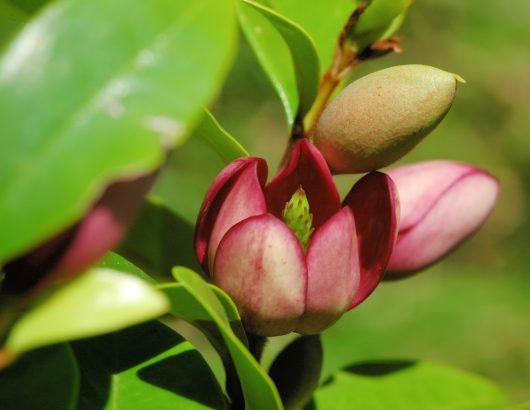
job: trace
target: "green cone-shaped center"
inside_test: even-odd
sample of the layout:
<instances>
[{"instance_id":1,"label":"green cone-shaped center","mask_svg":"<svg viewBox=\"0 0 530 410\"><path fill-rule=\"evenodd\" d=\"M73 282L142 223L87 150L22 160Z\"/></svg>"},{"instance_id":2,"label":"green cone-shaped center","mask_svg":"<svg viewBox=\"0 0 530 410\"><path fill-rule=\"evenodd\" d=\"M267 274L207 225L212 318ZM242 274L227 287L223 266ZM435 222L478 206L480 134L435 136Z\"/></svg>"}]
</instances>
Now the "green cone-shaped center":
<instances>
[{"instance_id":1,"label":"green cone-shaped center","mask_svg":"<svg viewBox=\"0 0 530 410\"><path fill-rule=\"evenodd\" d=\"M282 213L283 220L294 233L301 245L305 253L311 235L314 230L312 226L313 218L312 214L309 211L309 204L304 190L300 187L286 204Z\"/></svg>"}]
</instances>

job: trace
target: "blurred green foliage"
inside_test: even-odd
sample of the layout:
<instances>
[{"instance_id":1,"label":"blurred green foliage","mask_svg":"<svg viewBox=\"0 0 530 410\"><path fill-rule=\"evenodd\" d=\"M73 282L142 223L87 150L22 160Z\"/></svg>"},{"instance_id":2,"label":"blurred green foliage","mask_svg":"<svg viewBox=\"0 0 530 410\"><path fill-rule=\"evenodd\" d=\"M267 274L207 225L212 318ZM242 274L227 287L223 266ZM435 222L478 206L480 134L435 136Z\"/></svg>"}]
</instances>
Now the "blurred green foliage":
<instances>
[{"instance_id":1,"label":"blurred green foliage","mask_svg":"<svg viewBox=\"0 0 530 410\"><path fill-rule=\"evenodd\" d=\"M406 158L404 162L441 158L461 160L487 169L500 179L502 188L499 203L490 220L473 238L437 267L405 281L384 284L366 304L347 315L324 336L329 352L325 365L328 370L360 359L394 357L433 359L483 374L498 382L516 399L530 398L530 257L528 251L530 244L530 124L529 117L530 77L529 26L530 4L527 0L444 0L418 0L413 6L400 34L405 52L365 64L352 74L354 78L378 69L398 64L418 63L431 65L460 74L468 83L460 87L455 105L441 125ZM271 175L276 171L288 137L287 125L278 99L246 43L242 39L242 45L228 81L213 111L220 123L253 154L268 159ZM171 208L193 223L204 194L224 163L199 138L191 138L183 147L174 153L154 190ZM340 189L350 187L354 176L343 176L337 179Z\"/></svg>"}]
</instances>

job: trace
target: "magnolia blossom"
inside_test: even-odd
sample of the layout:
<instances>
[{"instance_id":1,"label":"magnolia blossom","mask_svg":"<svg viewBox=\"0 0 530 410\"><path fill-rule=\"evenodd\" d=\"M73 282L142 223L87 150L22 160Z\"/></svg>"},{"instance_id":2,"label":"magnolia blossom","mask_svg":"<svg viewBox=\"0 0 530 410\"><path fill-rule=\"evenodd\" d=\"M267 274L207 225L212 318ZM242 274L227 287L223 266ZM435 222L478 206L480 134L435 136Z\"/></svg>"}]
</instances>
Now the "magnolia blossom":
<instances>
[{"instance_id":1,"label":"magnolia blossom","mask_svg":"<svg viewBox=\"0 0 530 410\"><path fill-rule=\"evenodd\" d=\"M97 261L108 251L118 244L140 207L144 196L154 181L154 173L131 181L118 182L110 185L99 199L80 222L59 234L27 253L11 261L4 266L3 270L6 275L2 284L2 293L9 294L17 294L42 289L72 277L82 272L93 263Z\"/></svg>"},{"instance_id":2,"label":"magnolia blossom","mask_svg":"<svg viewBox=\"0 0 530 410\"><path fill-rule=\"evenodd\" d=\"M320 152L308 140L300 140L295 144L288 162L278 175L267 184L267 165L263 159L251 157L234 160L220 173L209 190L200 211L196 231L195 246L198 259L215 283L227 292L235 301L247 330L262 336L281 335L292 331L307 334L320 332L336 321L344 312L363 301L380 282L392 252L397 232L398 206L394 184L388 176L379 172L370 172L355 185L342 203L328 167Z\"/></svg>"},{"instance_id":3,"label":"magnolia blossom","mask_svg":"<svg viewBox=\"0 0 530 410\"><path fill-rule=\"evenodd\" d=\"M433 264L443 257L479 228L493 209L498 195L499 184L496 178L484 171L464 163L440 160L421 162L396 168L387 172L395 183L399 194L401 210L398 239L388 267L387 278L397 278L409 275Z\"/></svg>"}]
</instances>

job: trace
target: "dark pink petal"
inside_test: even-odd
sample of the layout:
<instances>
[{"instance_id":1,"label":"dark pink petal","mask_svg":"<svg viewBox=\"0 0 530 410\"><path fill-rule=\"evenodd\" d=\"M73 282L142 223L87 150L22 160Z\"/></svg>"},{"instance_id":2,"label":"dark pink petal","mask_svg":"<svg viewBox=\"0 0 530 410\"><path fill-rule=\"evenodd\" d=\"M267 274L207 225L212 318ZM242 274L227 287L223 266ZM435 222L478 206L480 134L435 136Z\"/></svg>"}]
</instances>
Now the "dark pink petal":
<instances>
[{"instance_id":1,"label":"dark pink petal","mask_svg":"<svg viewBox=\"0 0 530 410\"><path fill-rule=\"evenodd\" d=\"M265 214L267 211L262 182L259 178L259 161L252 161L243 167L234 179L222 202L219 207L209 240L208 247L208 272L212 271L215 256L219 244L226 232L233 226L241 221L253 216Z\"/></svg>"},{"instance_id":2,"label":"dark pink petal","mask_svg":"<svg viewBox=\"0 0 530 410\"><path fill-rule=\"evenodd\" d=\"M35 287L42 289L55 283L77 275L96 262L119 243L143 203L143 198L153 183L156 174L151 174L132 181L126 181L114 183L107 188L101 197L87 214L79 223L56 236L27 254L7 264L5 268L6 274L3 290L7 292L19 293L27 291Z\"/></svg>"},{"instance_id":3,"label":"dark pink petal","mask_svg":"<svg viewBox=\"0 0 530 410\"><path fill-rule=\"evenodd\" d=\"M280 218L285 205L300 186L305 190L313 217L313 223L315 228L319 227L334 214L340 210L340 198L328 167L322 155L315 146L306 139L302 139L295 144L288 162L278 175L267 184L266 189L267 204L269 212Z\"/></svg>"},{"instance_id":4,"label":"dark pink petal","mask_svg":"<svg viewBox=\"0 0 530 410\"><path fill-rule=\"evenodd\" d=\"M216 178L207 193L199 212L195 233L195 246L196 254L200 263L206 271L208 270L207 249L213 227L220 209L226 197L231 190L235 182L239 177L243 169L253 165L257 170L257 177L261 185L264 185L267 175L267 166L264 160L252 157L248 157L235 160L226 166Z\"/></svg>"},{"instance_id":5,"label":"dark pink petal","mask_svg":"<svg viewBox=\"0 0 530 410\"><path fill-rule=\"evenodd\" d=\"M331 218L319 229L314 233L307 251L308 280L306 302L306 310L299 323L296 331L303 334L314 334L322 331L334 323L349 307L359 287L359 257L356 231L353 213L349 207L345 207Z\"/></svg>"},{"instance_id":6,"label":"dark pink petal","mask_svg":"<svg viewBox=\"0 0 530 410\"><path fill-rule=\"evenodd\" d=\"M391 178L383 173L375 171L366 175L358 181L344 200L344 204L352 209L354 216L360 252L360 287L352 303L351 307L358 305L368 297L379 283L383 276L392 253L397 234L399 215L399 203L395 186Z\"/></svg>"},{"instance_id":7,"label":"dark pink petal","mask_svg":"<svg viewBox=\"0 0 530 410\"><path fill-rule=\"evenodd\" d=\"M450 161L431 161L402 167L390 171L398 190L402 207L402 217L406 223L401 225L396 245L388 269L390 278L399 278L413 273L433 264L443 257L479 228L493 209L498 195L499 185L498 180L486 172L466 164Z\"/></svg>"},{"instance_id":8,"label":"dark pink petal","mask_svg":"<svg viewBox=\"0 0 530 410\"><path fill-rule=\"evenodd\" d=\"M246 329L253 333L264 336L274 336L288 333L294 329L298 319L304 312L307 271L303 252L293 232L282 222L270 214L266 214L249 218L231 228L226 234L219 245L215 261L213 278L214 282L231 296L239 310Z\"/></svg>"}]
</instances>

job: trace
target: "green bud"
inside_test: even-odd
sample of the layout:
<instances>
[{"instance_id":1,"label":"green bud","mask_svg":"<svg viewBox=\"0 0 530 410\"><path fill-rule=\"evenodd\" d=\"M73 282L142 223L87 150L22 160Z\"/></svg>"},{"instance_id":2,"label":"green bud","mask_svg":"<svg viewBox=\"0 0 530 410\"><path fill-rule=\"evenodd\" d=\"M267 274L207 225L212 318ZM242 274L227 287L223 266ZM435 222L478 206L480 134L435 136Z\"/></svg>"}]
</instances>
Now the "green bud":
<instances>
[{"instance_id":1,"label":"green bud","mask_svg":"<svg viewBox=\"0 0 530 410\"><path fill-rule=\"evenodd\" d=\"M450 108L456 94L457 82L463 82L460 77L433 67L421 65L401 65L378 71L362 78L347 86L329 105L324 111L315 130L315 143L322 153L335 173L357 173L366 172L384 167L396 161L406 154L438 125Z\"/></svg>"},{"instance_id":2,"label":"green bud","mask_svg":"<svg viewBox=\"0 0 530 410\"><path fill-rule=\"evenodd\" d=\"M309 240L314 230L312 226L313 218L312 214L309 211L309 204L304 190L300 187L286 204L282 213L283 220L296 236L302 247L305 252L309 243Z\"/></svg>"}]
</instances>

